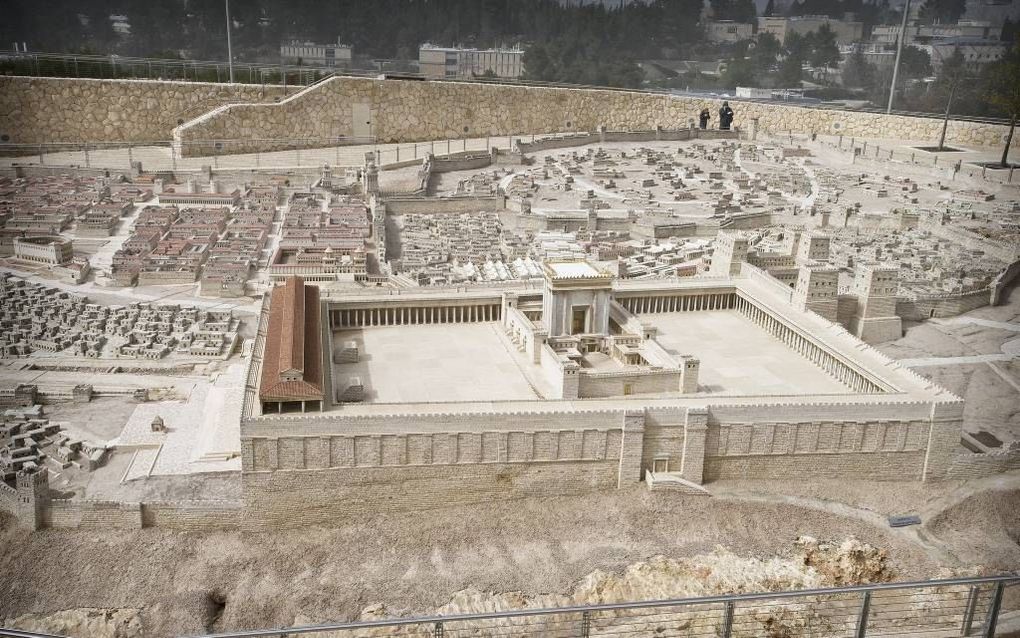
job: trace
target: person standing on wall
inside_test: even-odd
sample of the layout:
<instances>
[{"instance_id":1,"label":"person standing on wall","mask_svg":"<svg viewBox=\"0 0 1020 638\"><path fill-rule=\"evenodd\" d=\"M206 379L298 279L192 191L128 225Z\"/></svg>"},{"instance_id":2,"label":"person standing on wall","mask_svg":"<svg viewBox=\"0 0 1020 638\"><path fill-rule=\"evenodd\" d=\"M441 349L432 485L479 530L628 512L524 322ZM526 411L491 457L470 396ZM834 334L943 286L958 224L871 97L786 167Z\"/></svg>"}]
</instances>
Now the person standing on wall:
<instances>
[{"instance_id":1,"label":"person standing on wall","mask_svg":"<svg viewBox=\"0 0 1020 638\"><path fill-rule=\"evenodd\" d=\"M706 129L711 116L710 115L710 110L706 107L701 110L699 117L700 129L704 130Z\"/></svg>"},{"instance_id":2,"label":"person standing on wall","mask_svg":"<svg viewBox=\"0 0 1020 638\"><path fill-rule=\"evenodd\" d=\"M734 112L728 104L728 101L724 101L719 111L720 130L730 130L731 124L734 116Z\"/></svg>"}]
</instances>

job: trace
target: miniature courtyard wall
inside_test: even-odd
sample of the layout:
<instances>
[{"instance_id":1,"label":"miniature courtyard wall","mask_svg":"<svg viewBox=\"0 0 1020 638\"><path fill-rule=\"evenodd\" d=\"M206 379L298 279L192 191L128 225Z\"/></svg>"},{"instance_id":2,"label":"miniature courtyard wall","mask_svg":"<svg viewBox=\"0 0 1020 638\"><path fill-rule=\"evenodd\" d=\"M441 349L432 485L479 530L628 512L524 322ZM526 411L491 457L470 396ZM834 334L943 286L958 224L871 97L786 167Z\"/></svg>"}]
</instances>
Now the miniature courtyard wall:
<instances>
[{"instance_id":1,"label":"miniature courtyard wall","mask_svg":"<svg viewBox=\"0 0 1020 638\"><path fill-rule=\"evenodd\" d=\"M381 141L413 141L540 132L596 131L600 126L611 132L664 129L685 129L702 107L718 108L718 101L647 93L609 90L546 88L452 82L417 82L336 77L296 93L277 86L134 80L103 80L56 78L0 77L0 134L8 135L11 143L75 142L147 142L178 137L186 154L272 150L268 144L205 149L197 141L270 138L333 138L353 135L353 104L368 106L373 118L371 134ZM874 138L936 140L941 130L941 119L794 107L729 99L735 110L734 126L749 131L757 117L757 131L833 134ZM1004 138L1006 126L953 120L948 126L947 143L996 147ZM189 121L174 133L182 116ZM1020 135L1012 143L1020 147Z\"/></svg>"},{"instance_id":2,"label":"miniature courtyard wall","mask_svg":"<svg viewBox=\"0 0 1020 638\"><path fill-rule=\"evenodd\" d=\"M237 501L208 500L204 501L132 502L72 499L52 499L42 514L42 527L61 529L139 529L156 527L184 531L202 531L237 528L239 524L241 503Z\"/></svg>"},{"instance_id":3,"label":"miniature courtyard wall","mask_svg":"<svg viewBox=\"0 0 1020 638\"><path fill-rule=\"evenodd\" d=\"M654 464L697 484L725 478L774 479L865 477L881 480L929 480L946 478L959 445L964 402L945 392L932 399L887 387L891 379L914 392L931 387L931 383L855 340L843 329L811 314L769 309L790 295L786 286L762 289L769 281L758 282L754 298L744 296L744 280L757 282L753 269L737 278L701 281L620 283L615 293L621 309L630 306L643 313L724 306L744 313L777 337L817 356L802 340L830 348L836 341L853 342L853 352L816 358L820 366L862 388L867 394L847 395L732 397L691 396L681 398L622 402L591 399L494 403L464 406L447 403L378 406L369 412L347 405L327 413L263 415L244 407L241 436L242 458L243 525L254 528L323 524L368 512L423 509L442 505L590 492L635 485ZM577 396L555 354L541 338L530 342L518 338L517 344L550 380L561 379L560 396ZM535 327L514 304L513 293L498 302L505 311L489 317L502 321L504 332L526 334ZM332 326L350 307L370 305L368 297L328 301ZM868 382L837 369L867 359L880 369ZM393 326L392 312L379 311L373 321ZM376 299L379 309L394 302L388 296ZM257 343L251 365L257 370L259 349ZM698 292L706 294L698 303L688 303ZM442 291L427 296L442 304ZM813 327L818 334L789 332Z\"/></svg>"},{"instance_id":4,"label":"miniature courtyard wall","mask_svg":"<svg viewBox=\"0 0 1020 638\"><path fill-rule=\"evenodd\" d=\"M935 449L946 441L958 442L962 413L953 405L939 407L934 417L931 404L906 402L894 407L900 416L892 417L888 406L861 404L788 404L763 402L749 405L596 411L475 413L368 416L317 415L300 419L261 417L248 421L242 434L243 524L256 528L321 524L370 512L424 509L439 506L538 496L572 495L636 484L654 460L667 461L669 469L696 483L726 478L777 479L866 477L877 480L922 480L929 462L929 478L946 476L951 448Z\"/></svg>"}]
</instances>

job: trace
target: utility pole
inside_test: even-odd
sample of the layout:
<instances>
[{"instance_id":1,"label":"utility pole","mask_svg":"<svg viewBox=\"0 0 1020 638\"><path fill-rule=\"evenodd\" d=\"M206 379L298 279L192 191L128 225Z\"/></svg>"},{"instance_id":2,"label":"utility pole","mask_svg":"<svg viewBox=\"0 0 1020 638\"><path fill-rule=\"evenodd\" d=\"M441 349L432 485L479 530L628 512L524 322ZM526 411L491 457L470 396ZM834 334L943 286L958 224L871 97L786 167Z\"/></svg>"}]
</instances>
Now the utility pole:
<instances>
[{"instance_id":1,"label":"utility pole","mask_svg":"<svg viewBox=\"0 0 1020 638\"><path fill-rule=\"evenodd\" d=\"M887 109L887 114L891 113L895 92L899 65L904 41L905 37L910 7L910 0L905 0L900 34L897 42L897 46L889 95L889 99Z\"/></svg>"},{"instance_id":2,"label":"utility pole","mask_svg":"<svg viewBox=\"0 0 1020 638\"><path fill-rule=\"evenodd\" d=\"M943 125L939 142L937 149L938 151L942 151L944 149L944 145L950 113L951 107L958 83L959 82L954 82L951 86L946 108Z\"/></svg>"},{"instance_id":3,"label":"utility pole","mask_svg":"<svg viewBox=\"0 0 1020 638\"><path fill-rule=\"evenodd\" d=\"M234 84L234 49L231 45L231 0L223 0L223 4L226 8L226 66L231 69L231 84ZM898 61L900 59L898 55L897 57Z\"/></svg>"}]
</instances>

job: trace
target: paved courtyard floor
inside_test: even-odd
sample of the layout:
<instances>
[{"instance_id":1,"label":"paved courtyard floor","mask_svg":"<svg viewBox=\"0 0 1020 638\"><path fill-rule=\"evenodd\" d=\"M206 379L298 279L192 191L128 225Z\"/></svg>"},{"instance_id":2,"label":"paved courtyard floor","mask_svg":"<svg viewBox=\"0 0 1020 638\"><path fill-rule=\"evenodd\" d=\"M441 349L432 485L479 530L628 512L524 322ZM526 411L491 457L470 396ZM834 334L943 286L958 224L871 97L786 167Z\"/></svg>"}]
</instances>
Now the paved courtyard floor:
<instances>
[{"instance_id":1,"label":"paved courtyard floor","mask_svg":"<svg viewBox=\"0 0 1020 638\"><path fill-rule=\"evenodd\" d=\"M742 315L732 310L696 312L642 315L642 319L648 320L659 329L658 341L667 349L679 354L690 354L700 359L699 392L760 395L780 394L850 393L849 389L770 335Z\"/></svg>"},{"instance_id":2,"label":"paved courtyard floor","mask_svg":"<svg viewBox=\"0 0 1020 638\"><path fill-rule=\"evenodd\" d=\"M337 331L333 336L335 349L352 340L359 344L362 360L353 364L333 364L334 383L342 390L350 377L360 377L365 389L366 401L381 403L487 401L534 399L541 398L532 387L497 332L500 328L497 322L463 324L371 327L365 329Z\"/></svg>"}]
</instances>

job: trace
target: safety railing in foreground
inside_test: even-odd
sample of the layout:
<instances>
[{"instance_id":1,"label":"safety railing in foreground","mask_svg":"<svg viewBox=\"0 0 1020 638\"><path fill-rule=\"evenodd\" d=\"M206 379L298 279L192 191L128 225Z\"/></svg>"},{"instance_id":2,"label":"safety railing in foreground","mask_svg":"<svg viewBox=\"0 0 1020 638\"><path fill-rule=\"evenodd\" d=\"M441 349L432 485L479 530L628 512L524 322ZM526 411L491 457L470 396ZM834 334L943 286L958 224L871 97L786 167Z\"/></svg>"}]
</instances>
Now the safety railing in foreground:
<instances>
[{"instance_id":1,"label":"safety railing in foreground","mask_svg":"<svg viewBox=\"0 0 1020 638\"><path fill-rule=\"evenodd\" d=\"M764 636L812 637L925 636L997 636L1001 615L1016 605L1016 590L1010 589L1020 582L1020 575L911 582L639 602L394 619L212 634L205 638L263 638L308 635L324 638L358 638L402 636L421 638L452 638L488 636L563 638L624 638L630 636L744 638ZM47 638L44 634L0 629L0 635L15 638Z\"/></svg>"}]
</instances>

